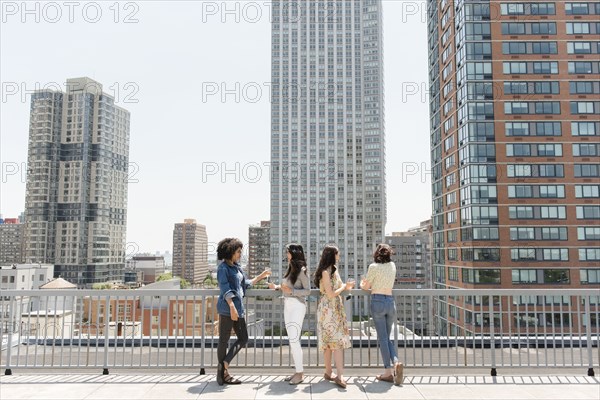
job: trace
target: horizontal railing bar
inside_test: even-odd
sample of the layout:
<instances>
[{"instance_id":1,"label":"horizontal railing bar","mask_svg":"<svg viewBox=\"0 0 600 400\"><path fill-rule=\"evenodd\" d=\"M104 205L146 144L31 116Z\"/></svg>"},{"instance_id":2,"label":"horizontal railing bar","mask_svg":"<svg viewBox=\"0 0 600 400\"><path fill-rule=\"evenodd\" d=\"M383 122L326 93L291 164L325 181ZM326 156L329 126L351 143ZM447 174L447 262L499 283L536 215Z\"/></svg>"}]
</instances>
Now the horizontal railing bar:
<instances>
[{"instance_id":1,"label":"horizontal railing bar","mask_svg":"<svg viewBox=\"0 0 600 400\"><path fill-rule=\"evenodd\" d=\"M161 295L186 297L201 296L218 296L221 292L217 289L171 289L133 290L126 289L110 290L95 290L91 289L73 290L58 289L54 290L11 290L2 290L2 296L10 297L21 296L68 296L83 297L87 296L102 297L127 297L136 296L143 297ZM440 296L455 295L459 296L520 295L546 295L599 296L600 288L581 289L577 288L535 289L528 288L518 289L486 289L393 289L392 296ZM246 297L254 297L258 296L273 297L281 296L280 292L267 289L249 289L246 293ZM352 289L351 294L366 296L370 295L369 291L358 289ZM319 289L312 289L310 295L319 295Z\"/></svg>"},{"instance_id":2,"label":"horizontal railing bar","mask_svg":"<svg viewBox=\"0 0 600 400\"><path fill-rule=\"evenodd\" d=\"M194 347L216 348L218 343L218 337L205 337L203 345L201 338L192 338L169 336L158 338L148 338L108 339L109 347L137 347L141 346L189 348ZM419 337L419 343L413 343L414 339L398 339L399 347L437 348L454 347L477 347L479 343L489 344L493 340L487 335L479 335L466 338L451 336L442 338L427 336ZM555 339L559 342L548 345L546 337L529 337L525 338L521 337L518 341L511 344L498 342L502 340L509 340L509 336L495 335L495 348L511 348L531 346L535 345L538 348L566 347L570 348L586 347L581 345L587 345L587 341L584 336L572 336L568 339L563 338ZM63 338L57 339L26 339L20 343L30 345L41 345L68 346L76 345L81 347L92 346L104 346L106 340L100 337L96 339ZM289 344L288 339L268 336L249 336L248 347L269 348L285 346ZM373 340L369 343L360 343L360 339L350 339L354 347L378 347L377 341ZM309 338L305 337L300 340L301 347L317 347L315 336ZM598 345L600 338L591 339L592 346ZM421 343L421 338L428 341L428 343ZM564 344L572 344L565 347ZM473 341L478 342L473 345Z\"/></svg>"}]
</instances>

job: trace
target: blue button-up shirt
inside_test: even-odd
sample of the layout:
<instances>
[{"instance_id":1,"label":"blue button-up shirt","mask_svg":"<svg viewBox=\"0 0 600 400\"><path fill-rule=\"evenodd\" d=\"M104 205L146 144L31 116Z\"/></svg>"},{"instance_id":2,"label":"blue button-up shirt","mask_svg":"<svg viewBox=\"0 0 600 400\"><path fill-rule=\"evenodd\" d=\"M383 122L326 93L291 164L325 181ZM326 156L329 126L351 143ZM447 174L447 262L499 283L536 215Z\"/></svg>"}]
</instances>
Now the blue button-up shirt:
<instances>
[{"instance_id":1,"label":"blue button-up shirt","mask_svg":"<svg viewBox=\"0 0 600 400\"><path fill-rule=\"evenodd\" d=\"M217 304L218 315L231 316L229 304L225 301L231 297L240 318L245 318L245 312L243 304L243 299L246 289L252 284L251 280L246 277L243 272L240 265L236 263L232 267L224 261L219 264L217 272L217 277L220 290L220 293Z\"/></svg>"}]
</instances>

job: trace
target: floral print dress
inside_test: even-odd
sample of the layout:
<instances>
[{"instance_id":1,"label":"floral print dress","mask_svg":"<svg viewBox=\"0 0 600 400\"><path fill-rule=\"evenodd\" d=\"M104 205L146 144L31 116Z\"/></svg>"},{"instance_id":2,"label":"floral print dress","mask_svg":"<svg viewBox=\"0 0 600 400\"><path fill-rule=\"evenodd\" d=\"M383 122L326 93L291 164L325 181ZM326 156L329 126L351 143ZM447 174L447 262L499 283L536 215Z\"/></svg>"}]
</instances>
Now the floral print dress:
<instances>
[{"instance_id":1,"label":"floral print dress","mask_svg":"<svg viewBox=\"0 0 600 400\"><path fill-rule=\"evenodd\" d=\"M328 297L325 290L323 280L321 280L319 289L321 294L317 310L317 315L318 321L317 328L319 349L324 350L328 349L332 350L349 348L351 347L348 324L342 298L340 295L333 298ZM337 270L331 279L331 287L334 292L342 286L342 281ZM331 268L327 271L331 274Z\"/></svg>"}]
</instances>

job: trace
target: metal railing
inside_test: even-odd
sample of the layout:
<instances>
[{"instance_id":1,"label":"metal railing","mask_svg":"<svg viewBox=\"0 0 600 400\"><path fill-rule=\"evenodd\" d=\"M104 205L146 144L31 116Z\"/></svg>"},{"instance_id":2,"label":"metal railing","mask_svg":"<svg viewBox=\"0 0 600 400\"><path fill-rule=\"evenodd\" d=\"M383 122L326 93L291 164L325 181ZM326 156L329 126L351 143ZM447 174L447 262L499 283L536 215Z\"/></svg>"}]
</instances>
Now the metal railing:
<instances>
[{"instance_id":1,"label":"metal railing","mask_svg":"<svg viewBox=\"0 0 600 400\"><path fill-rule=\"evenodd\" d=\"M217 366L218 323L217 304L218 290L195 290L4 290L0 299L0 323L3 341L0 353L0 362L8 375L15 368L40 368L103 369L104 373L117 368L153 369L194 368L203 370ZM408 367L486 367L496 374L496 368L533 367L562 367L587 368L588 375L593 375L600 358L599 340L600 324L600 290L596 289L440 289L393 290L399 312L391 337L397 347L400 360ZM234 365L252 368L289 367L293 366L283 319L283 300L278 292L267 290L248 290L246 301L249 344L234 360ZM369 292L354 290L350 299L345 301L353 347L345 351L345 365L349 367L373 367L381 365L374 324L369 316ZM321 366L323 361L316 334L318 291L314 290L309 298L301 341L306 367Z\"/></svg>"}]
</instances>

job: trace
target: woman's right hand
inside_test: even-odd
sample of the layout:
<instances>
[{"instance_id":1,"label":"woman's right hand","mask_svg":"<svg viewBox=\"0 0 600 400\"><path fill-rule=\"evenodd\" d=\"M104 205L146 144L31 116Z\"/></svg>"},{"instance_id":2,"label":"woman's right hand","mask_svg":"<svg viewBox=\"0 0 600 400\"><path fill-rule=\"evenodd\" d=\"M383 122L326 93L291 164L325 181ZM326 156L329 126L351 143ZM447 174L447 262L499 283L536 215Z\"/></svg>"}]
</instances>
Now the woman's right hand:
<instances>
[{"instance_id":1,"label":"woman's right hand","mask_svg":"<svg viewBox=\"0 0 600 400\"><path fill-rule=\"evenodd\" d=\"M345 284L346 290L350 290L354 288L355 284L355 282L346 282Z\"/></svg>"},{"instance_id":2,"label":"woman's right hand","mask_svg":"<svg viewBox=\"0 0 600 400\"><path fill-rule=\"evenodd\" d=\"M230 307L230 312L232 321L238 321L239 317L239 315L235 306L235 305L232 304Z\"/></svg>"}]
</instances>

